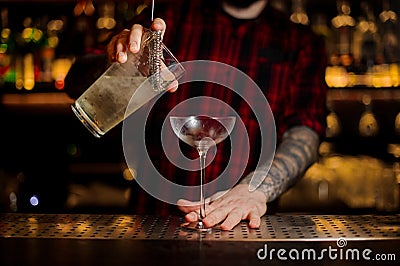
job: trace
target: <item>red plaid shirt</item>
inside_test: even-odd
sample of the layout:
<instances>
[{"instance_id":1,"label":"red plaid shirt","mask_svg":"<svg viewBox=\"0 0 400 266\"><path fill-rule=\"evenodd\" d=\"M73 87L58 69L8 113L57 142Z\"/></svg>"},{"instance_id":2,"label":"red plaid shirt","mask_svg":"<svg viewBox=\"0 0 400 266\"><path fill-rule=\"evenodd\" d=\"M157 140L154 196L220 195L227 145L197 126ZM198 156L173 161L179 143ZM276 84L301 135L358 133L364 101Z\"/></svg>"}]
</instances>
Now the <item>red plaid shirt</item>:
<instances>
[{"instance_id":1,"label":"red plaid shirt","mask_svg":"<svg viewBox=\"0 0 400 266\"><path fill-rule=\"evenodd\" d=\"M286 16L268 6L257 19L243 21L233 18L222 11L214 1L166 1L167 8L159 4L156 9L162 12L156 16L164 19L168 27L163 40L180 62L192 60L212 60L228 64L241 70L250 76L259 86L267 98L274 116L277 132L278 141L286 130L292 126L303 125L310 127L320 135L324 134L325 120L325 100L326 86L324 80L326 56L322 39L315 36L309 28L291 23ZM162 150L159 132L168 112L185 99L197 96L208 96L222 100L237 111L245 125L250 143L250 155L244 175L255 169L258 159L260 133L257 122L249 107L230 90L214 84L187 83L180 86L176 93L165 93L155 106L148 120L146 141L150 157L162 175L179 184L193 185L199 183L199 172L186 171L179 169L169 162ZM170 208L176 208L155 199L136 186L132 193L132 208L135 213L149 213L168 214ZM207 177L211 179L222 172L229 161L229 143L222 142L214 160L207 168ZM192 148L181 145L184 153L189 157L196 158L198 153ZM146 171L138 169L138 175L145 175ZM232 172L232 178L238 177ZM150 16L145 14L147 21Z\"/></svg>"}]
</instances>

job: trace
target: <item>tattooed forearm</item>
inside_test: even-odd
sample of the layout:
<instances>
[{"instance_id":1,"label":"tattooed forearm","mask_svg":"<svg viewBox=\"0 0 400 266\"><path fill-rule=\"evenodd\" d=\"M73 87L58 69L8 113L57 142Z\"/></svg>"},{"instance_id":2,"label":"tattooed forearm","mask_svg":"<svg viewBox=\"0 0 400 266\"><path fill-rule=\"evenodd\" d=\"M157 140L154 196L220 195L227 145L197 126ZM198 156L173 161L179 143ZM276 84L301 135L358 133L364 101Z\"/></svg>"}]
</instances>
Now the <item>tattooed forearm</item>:
<instances>
[{"instance_id":1,"label":"tattooed forearm","mask_svg":"<svg viewBox=\"0 0 400 266\"><path fill-rule=\"evenodd\" d=\"M319 137L312 129L304 126L300 126L292 128L285 133L280 144L277 149L272 163L269 170L267 165L261 165L253 172L242 179L241 183L245 183L249 184L252 178L262 181L260 186L256 189L263 191L267 197L269 202L274 200L284 192L302 175L309 165L315 162L318 153Z\"/></svg>"}]
</instances>

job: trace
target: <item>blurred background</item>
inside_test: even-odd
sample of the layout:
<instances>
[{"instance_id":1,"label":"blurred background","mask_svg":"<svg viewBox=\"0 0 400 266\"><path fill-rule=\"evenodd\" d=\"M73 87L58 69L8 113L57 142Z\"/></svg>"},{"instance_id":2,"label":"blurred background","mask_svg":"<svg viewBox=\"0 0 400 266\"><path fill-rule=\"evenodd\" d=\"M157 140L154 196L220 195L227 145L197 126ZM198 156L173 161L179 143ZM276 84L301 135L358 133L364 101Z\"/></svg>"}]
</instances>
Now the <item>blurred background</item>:
<instances>
[{"instance_id":1,"label":"blurred background","mask_svg":"<svg viewBox=\"0 0 400 266\"><path fill-rule=\"evenodd\" d=\"M100 139L94 138L78 121L71 111L70 106L73 101L65 91L64 79L76 59L90 53L100 53L113 35L130 25L135 17L149 7L151 1L137 0L2 0L0 4L0 115L2 122L0 133L0 212L40 212L44 213L87 212L130 212L129 200L134 177L125 164L122 151L120 125ZM324 77L329 88L326 104L328 110L326 134L320 146L320 158L305 174L302 180L273 204L277 211L326 211L331 212L360 211L397 212L399 208L400 154L400 28L399 20L400 1L394 0L268 0L287 15L287 19L300 24L311 25L314 31L326 39L328 64Z\"/></svg>"}]
</instances>

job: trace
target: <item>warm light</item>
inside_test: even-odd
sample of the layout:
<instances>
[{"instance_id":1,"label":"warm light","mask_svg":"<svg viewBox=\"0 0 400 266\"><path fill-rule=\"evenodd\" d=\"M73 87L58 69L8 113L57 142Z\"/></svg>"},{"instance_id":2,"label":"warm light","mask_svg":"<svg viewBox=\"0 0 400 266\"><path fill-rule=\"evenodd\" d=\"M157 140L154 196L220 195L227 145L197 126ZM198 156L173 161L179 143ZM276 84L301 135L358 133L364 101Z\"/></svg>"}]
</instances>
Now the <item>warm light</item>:
<instances>
[{"instance_id":1,"label":"warm light","mask_svg":"<svg viewBox=\"0 0 400 266\"><path fill-rule=\"evenodd\" d=\"M57 47L59 42L59 38L57 36L53 36L48 38L48 43L49 47L53 48Z\"/></svg>"},{"instance_id":2,"label":"warm light","mask_svg":"<svg viewBox=\"0 0 400 266\"><path fill-rule=\"evenodd\" d=\"M345 68L344 67L336 66L326 67L325 78L325 80L328 86L331 87L346 87L349 83L349 77L347 72Z\"/></svg>"},{"instance_id":3,"label":"warm light","mask_svg":"<svg viewBox=\"0 0 400 266\"><path fill-rule=\"evenodd\" d=\"M64 26L64 22L61 20L51 20L47 25L48 32L49 31L58 31L62 30L63 26Z\"/></svg>"},{"instance_id":4,"label":"warm light","mask_svg":"<svg viewBox=\"0 0 400 266\"><path fill-rule=\"evenodd\" d=\"M25 78L24 81L23 85L26 90L32 90L34 88L35 84L34 78Z\"/></svg>"},{"instance_id":5,"label":"warm light","mask_svg":"<svg viewBox=\"0 0 400 266\"><path fill-rule=\"evenodd\" d=\"M355 26L355 19L348 15L340 15L338 16L337 16L331 20L332 24L335 28L338 28L348 26Z\"/></svg>"},{"instance_id":6,"label":"warm light","mask_svg":"<svg viewBox=\"0 0 400 266\"><path fill-rule=\"evenodd\" d=\"M302 12L295 12L290 16L290 20L295 23L304 25L308 25L309 23L309 19L306 13Z\"/></svg>"},{"instance_id":7,"label":"warm light","mask_svg":"<svg viewBox=\"0 0 400 266\"><path fill-rule=\"evenodd\" d=\"M399 74L400 76L399 66L396 64L391 64L389 68L389 71L392 83L392 86L396 87L400 85Z\"/></svg>"},{"instance_id":8,"label":"warm light","mask_svg":"<svg viewBox=\"0 0 400 266\"><path fill-rule=\"evenodd\" d=\"M343 14L348 15L350 14L351 10L350 6L346 3L344 3L342 4L340 9Z\"/></svg>"},{"instance_id":9,"label":"warm light","mask_svg":"<svg viewBox=\"0 0 400 266\"><path fill-rule=\"evenodd\" d=\"M104 28L109 30L114 28L116 26L116 22L115 19L107 17L102 17L97 20L96 27L99 29L104 29Z\"/></svg>"},{"instance_id":10,"label":"warm light","mask_svg":"<svg viewBox=\"0 0 400 266\"><path fill-rule=\"evenodd\" d=\"M21 56L17 56L15 62L15 85L16 89L21 90L23 87L23 60Z\"/></svg>"},{"instance_id":11,"label":"warm light","mask_svg":"<svg viewBox=\"0 0 400 266\"><path fill-rule=\"evenodd\" d=\"M137 174L136 170L131 168L125 168L123 172L123 176L125 180L131 181L135 179Z\"/></svg>"},{"instance_id":12,"label":"warm light","mask_svg":"<svg viewBox=\"0 0 400 266\"><path fill-rule=\"evenodd\" d=\"M319 147L319 151L318 149L320 155L325 156L329 155L330 154L331 154L334 149L333 144L329 142L324 142L326 141L322 142L321 143Z\"/></svg>"},{"instance_id":13,"label":"warm light","mask_svg":"<svg viewBox=\"0 0 400 266\"><path fill-rule=\"evenodd\" d=\"M362 115L360 120L359 123L359 132L361 136L366 137L376 136L378 134L379 128L378 123L373 113L369 111L365 111Z\"/></svg>"},{"instance_id":14,"label":"warm light","mask_svg":"<svg viewBox=\"0 0 400 266\"><path fill-rule=\"evenodd\" d=\"M77 232L82 234L86 232L91 226L91 224L89 222L85 221L78 221L80 222L76 223L75 227L74 227L76 231Z\"/></svg>"},{"instance_id":15,"label":"warm light","mask_svg":"<svg viewBox=\"0 0 400 266\"><path fill-rule=\"evenodd\" d=\"M116 20L114 19L115 11L115 4L110 1L105 3L99 7L99 18L97 21L96 25L98 29L109 29L107 30L113 29L116 25Z\"/></svg>"},{"instance_id":16,"label":"warm light","mask_svg":"<svg viewBox=\"0 0 400 266\"><path fill-rule=\"evenodd\" d=\"M73 62L73 60L66 58L61 58L63 59L58 59L54 60L53 65L52 75L54 80L55 80L55 87L60 90L64 88L64 80Z\"/></svg>"},{"instance_id":17,"label":"warm light","mask_svg":"<svg viewBox=\"0 0 400 266\"><path fill-rule=\"evenodd\" d=\"M58 79L60 80L55 80L54 85L56 89L60 90L64 89L65 83L63 79Z\"/></svg>"},{"instance_id":18,"label":"warm light","mask_svg":"<svg viewBox=\"0 0 400 266\"><path fill-rule=\"evenodd\" d=\"M25 41L28 42L31 40L33 33L33 29L31 28L25 28L22 32L22 36Z\"/></svg>"},{"instance_id":19,"label":"warm light","mask_svg":"<svg viewBox=\"0 0 400 266\"><path fill-rule=\"evenodd\" d=\"M73 223L57 223L56 226L58 231L63 232L69 232L73 226Z\"/></svg>"},{"instance_id":20,"label":"warm light","mask_svg":"<svg viewBox=\"0 0 400 266\"><path fill-rule=\"evenodd\" d=\"M9 28L5 28L3 29L2 29L1 33L1 37L2 41L6 40L10 37L11 31Z\"/></svg>"},{"instance_id":21,"label":"warm light","mask_svg":"<svg viewBox=\"0 0 400 266\"><path fill-rule=\"evenodd\" d=\"M21 90L23 87L23 79L19 78L17 79L16 80L15 85L16 89Z\"/></svg>"},{"instance_id":22,"label":"warm light","mask_svg":"<svg viewBox=\"0 0 400 266\"><path fill-rule=\"evenodd\" d=\"M364 33L368 31L369 27L369 23L367 21L363 20L364 21L360 21L357 27L360 31Z\"/></svg>"},{"instance_id":23,"label":"warm light","mask_svg":"<svg viewBox=\"0 0 400 266\"><path fill-rule=\"evenodd\" d=\"M35 85L34 70L34 59L32 54L28 54L24 56L23 75L23 87L27 90L31 90L33 89Z\"/></svg>"},{"instance_id":24,"label":"warm light","mask_svg":"<svg viewBox=\"0 0 400 266\"><path fill-rule=\"evenodd\" d=\"M42 39L43 33L42 31L38 29L34 29L32 33L33 33L32 35L32 39L35 43L36 42L40 41L41 37Z\"/></svg>"},{"instance_id":25,"label":"warm light","mask_svg":"<svg viewBox=\"0 0 400 266\"><path fill-rule=\"evenodd\" d=\"M388 153L393 154L393 155L395 158L399 158L400 156L400 145L396 144L388 144Z\"/></svg>"},{"instance_id":26,"label":"warm light","mask_svg":"<svg viewBox=\"0 0 400 266\"><path fill-rule=\"evenodd\" d=\"M376 33L377 31L377 25L373 22L369 22L368 27L369 25L369 31L372 33Z\"/></svg>"},{"instance_id":27,"label":"warm light","mask_svg":"<svg viewBox=\"0 0 400 266\"><path fill-rule=\"evenodd\" d=\"M370 105L372 101L372 97L368 94L363 94L361 99L362 103L366 106Z\"/></svg>"},{"instance_id":28,"label":"warm light","mask_svg":"<svg viewBox=\"0 0 400 266\"><path fill-rule=\"evenodd\" d=\"M398 64L379 64L381 65L376 65L370 68L367 73L363 74L356 74L351 72L347 72L345 68L341 66L331 66L326 68L325 75L325 81L329 87L348 87L360 85L363 86L379 88L386 87L396 87L400 85L400 68Z\"/></svg>"},{"instance_id":29,"label":"warm light","mask_svg":"<svg viewBox=\"0 0 400 266\"><path fill-rule=\"evenodd\" d=\"M32 234L38 233L37 232L37 231L39 227L39 222L37 218L33 217L29 217L28 220L28 226L27 230Z\"/></svg>"},{"instance_id":30,"label":"warm light","mask_svg":"<svg viewBox=\"0 0 400 266\"><path fill-rule=\"evenodd\" d=\"M383 23L384 22L385 22L389 20L393 22L396 22L397 20L397 15L394 11L390 10L386 10L382 12L379 16L379 17Z\"/></svg>"},{"instance_id":31,"label":"warm light","mask_svg":"<svg viewBox=\"0 0 400 266\"><path fill-rule=\"evenodd\" d=\"M78 0L78 2L73 11L74 15L77 16L82 15L80 14L85 13L85 15L90 16L94 14L95 10L92 0Z\"/></svg>"},{"instance_id":32,"label":"warm light","mask_svg":"<svg viewBox=\"0 0 400 266\"><path fill-rule=\"evenodd\" d=\"M376 65L374 68L373 76L372 81L373 86L378 88L383 87L390 87L392 86L392 82L390 73L389 66L385 64L386 65Z\"/></svg>"},{"instance_id":33,"label":"warm light","mask_svg":"<svg viewBox=\"0 0 400 266\"><path fill-rule=\"evenodd\" d=\"M338 136L341 132L341 125L340 120L336 113L335 112L331 112L327 115L326 120L326 126L327 124L326 131L326 137L334 137Z\"/></svg>"}]
</instances>

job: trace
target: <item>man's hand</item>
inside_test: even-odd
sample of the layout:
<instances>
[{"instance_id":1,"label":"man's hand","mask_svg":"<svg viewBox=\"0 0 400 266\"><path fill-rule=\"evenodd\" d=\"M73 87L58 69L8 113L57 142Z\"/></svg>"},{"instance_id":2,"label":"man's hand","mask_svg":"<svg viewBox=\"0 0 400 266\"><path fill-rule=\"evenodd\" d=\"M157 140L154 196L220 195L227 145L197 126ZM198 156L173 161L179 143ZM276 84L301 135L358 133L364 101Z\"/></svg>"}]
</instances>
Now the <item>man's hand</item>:
<instances>
[{"instance_id":1,"label":"man's hand","mask_svg":"<svg viewBox=\"0 0 400 266\"><path fill-rule=\"evenodd\" d=\"M108 57L111 62L115 62L116 61L124 64L127 60L127 50L133 53L137 53L140 50L141 40L143 32L143 26L139 24L134 24L129 31L127 28L120 33L114 36L110 42L107 47L107 51ZM159 18L155 18L151 26L152 30L157 31L161 31L163 36L166 29L165 21Z\"/></svg>"},{"instance_id":2,"label":"man's hand","mask_svg":"<svg viewBox=\"0 0 400 266\"><path fill-rule=\"evenodd\" d=\"M212 227L220 223L221 230L230 230L243 220L249 220L249 228L259 228L262 216L266 213L267 207L267 199L264 193L256 190L252 192L249 191L247 184L239 184L227 192L222 197L217 197L222 193L218 193L211 197L211 202L206 207L206 218L203 219L203 222L206 227ZM198 215L199 205L194 205L194 203L180 198L177 203L180 210L186 213L185 219L189 222L197 221Z\"/></svg>"},{"instance_id":3,"label":"man's hand","mask_svg":"<svg viewBox=\"0 0 400 266\"><path fill-rule=\"evenodd\" d=\"M114 62L125 63L128 57L127 53L128 49L131 53L136 53L140 51L141 41L143 33L143 26L139 24L134 24L130 30L126 29L121 32L113 37L110 42L107 46L107 54L109 62ZM161 31L163 37L166 27L165 21L159 18L155 18L150 28L155 31ZM171 83L167 89L170 92L175 92L178 87L178 82L176 81Z\"/></svg>"}]
</instances>

